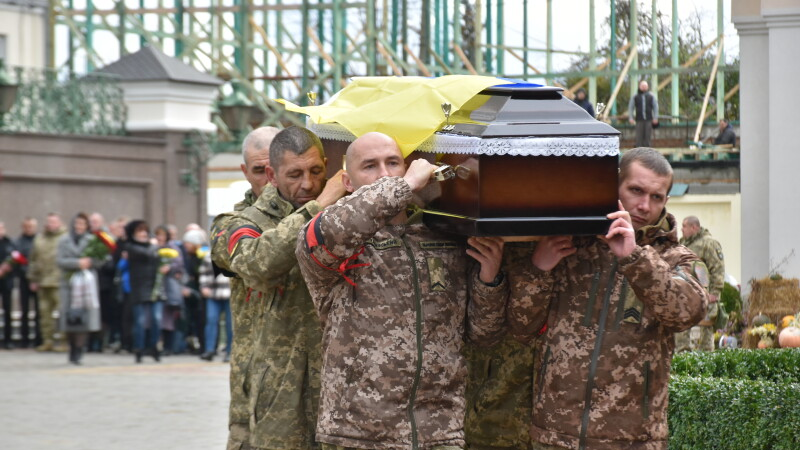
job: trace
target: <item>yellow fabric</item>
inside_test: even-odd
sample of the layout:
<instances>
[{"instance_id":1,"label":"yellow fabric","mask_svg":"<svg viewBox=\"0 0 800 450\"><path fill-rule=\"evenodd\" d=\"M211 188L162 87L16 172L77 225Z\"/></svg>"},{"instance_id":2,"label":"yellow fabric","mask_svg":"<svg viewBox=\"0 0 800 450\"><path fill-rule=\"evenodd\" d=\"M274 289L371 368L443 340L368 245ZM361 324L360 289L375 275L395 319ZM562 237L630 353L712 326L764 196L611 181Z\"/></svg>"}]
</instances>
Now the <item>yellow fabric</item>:
<instances>
[{"instance_id":1,"label":"yellow fabric","mask_svg":"<svg viewBox=\"0 0 800 450\"><path fill-rule=\"evenodd\" d=\"M512 82L492 77L465 75L449 75L436 78L412 77L357 77L349 84L323 105L302 107L283 99L276 100L285 105L287 110L306 114L316 123L338 123L357 137L369 132L378 131L393 137L401 148L403 155L407 156L445 124L445 117L441 107L442 102L452 104L450 123L468 121L468 114L458 113L465 106L471 111L483 104L489 97L476 95L488 87Z\"/></svg>"}]
</instances>

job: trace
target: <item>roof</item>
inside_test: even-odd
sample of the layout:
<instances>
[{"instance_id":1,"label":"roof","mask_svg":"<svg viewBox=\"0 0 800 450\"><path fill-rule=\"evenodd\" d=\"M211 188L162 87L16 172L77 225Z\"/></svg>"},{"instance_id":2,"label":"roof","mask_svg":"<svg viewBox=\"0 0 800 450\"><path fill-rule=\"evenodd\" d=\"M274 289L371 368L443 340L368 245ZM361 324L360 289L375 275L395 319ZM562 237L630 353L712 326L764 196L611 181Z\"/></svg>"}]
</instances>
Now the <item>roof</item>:
<instances>
[{"instance_id":1,"label":"roof","mask_svg":"<svg viewBox=\"0 0 800 450\"><path fill-rule=\"evenodd\" d=\"M96 71L96 72L116 75L122 81L171 81L209 85L222 85L223 81L211 75L201 72L177 59L169 56L151 46L146 46L136 52L124 56L117 61Z\"/></svg>"}]
</instances>

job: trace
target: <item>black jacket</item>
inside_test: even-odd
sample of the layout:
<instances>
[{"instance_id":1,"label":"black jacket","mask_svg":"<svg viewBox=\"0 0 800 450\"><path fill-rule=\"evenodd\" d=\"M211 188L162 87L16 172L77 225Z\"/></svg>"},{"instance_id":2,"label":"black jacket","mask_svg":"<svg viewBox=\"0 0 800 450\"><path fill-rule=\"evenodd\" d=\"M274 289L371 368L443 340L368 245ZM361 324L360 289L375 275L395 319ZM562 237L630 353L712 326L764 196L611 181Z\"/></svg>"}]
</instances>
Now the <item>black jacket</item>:
<instances>
[{"instance_id":1,"label":"black jacket","mask_svg":"<svg viewBox=\"0 0 800 450\"><path fill-rule=\"evenodd\" d=\"M33 247L33 241L36 235L29 235L31 236L21 234L15 243L15 248L28 260ZM26 276L28 269L28 265L20 265L15 268L15 273L19 276Z\"/></svg>"},{"instance_id":2,"label":"black jacket","mask_svg":"<svg viewBox=\"0 0 800 450\"><path fill-rule=\"evenodd\" d=\"M125 244L128 257L131 290L130 297L134 303L150 301L154 287L157 271L159 266L158 247L149 243L142 243L132 240Z\"/></svg>"},{"instance_id":3,"label":"black jacket","mask_svg":"<svg viewBox=\"0 0 800 450\"><path fill-rule=\"evenodd\" d=\"M727 125L714 140L714 145L721 145L730 144L734 146L736 145L736 135L732 125L729 122Z\"/></svg>"}]
</instances>

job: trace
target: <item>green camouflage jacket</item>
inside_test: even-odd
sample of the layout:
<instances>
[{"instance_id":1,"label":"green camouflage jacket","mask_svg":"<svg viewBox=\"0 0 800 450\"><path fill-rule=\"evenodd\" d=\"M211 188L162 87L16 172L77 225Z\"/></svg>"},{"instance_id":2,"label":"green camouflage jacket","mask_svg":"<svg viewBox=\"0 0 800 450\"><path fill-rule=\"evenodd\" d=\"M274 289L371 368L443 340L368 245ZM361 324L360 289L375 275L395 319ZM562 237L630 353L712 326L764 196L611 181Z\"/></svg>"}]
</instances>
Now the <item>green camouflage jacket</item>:
<instances>
[{"instance_id":1,"label":"green camouflage jacket","mask_svg":"<svg viewBox=\"0 0 800 450\"><path fill-rule=\"evenodd\" d=\"M505 280L493 287L480 282L466 254L465 242L461 239L435 233L413 218L403 225L388 225L389 221L408 207L413 195L408 185L401 177L386 177L342 199L307 224L298 243L297 256L324 327L322 392L317 437L320 442L342 446L371 449L427 449L437 446L464 446L463 422L465 407L466 364L461 352L465 336L477 342L491 343L500 337L503 329L507 288Z\"/></svg>"},{"instance_id":2,"label":"green camouflage jacket","mask_svg":"<svg viewBox=\"0 0 800 450\"><path fill-rule=\"evenodd\" d=\"M688 238L682 238L680 242L694 252L705 264L709 273L709 293L718 299L724 286L725 268L723 255L720 243L716 240L712 238L711 234L706 228L701 228L696 234Z\"/></svg>"},{"instance_id":3,"label":"green camouflage jacket","mask_svg":"<svg viewBox=\"0 0 800 450\"><path fill-rule=\"evenodd\" d=\"M49 288L59 287L61 280L61 271L56 262L56 254L59 240L66 232L66 228L62 228L54 232L43 231L35 236L29 258L28 279L30 282L39 284L39 286Z\"/></svg>"},{"instance_id":4,"label":"green camouflage jacket","mask_svg":"<svg viewBox=\"0 0 800 450\"><path fill-rule=\"evenodd\" d=\"M267 186L254 204L228 219L226 229L230 271L238 275L250 291L249 300L253 307L252 332L254 346L248 371L250 375L250 444L256 447L279 450L318 449L314 434L319 398L319 386L321 329L317 315L294 255L297 234L303 224L322 209L316 201L311 201L296 210L281 197L274 186Z\"/></svg>"},{"instance_id":5,"label":"green camouflage jacket","mask_svg":"<svg viewBox=\"0 0 800 450\"><path fill-rule=\"evenodd\" d=\"M530 436L529 432L532 401L532 381L534 350L533 346L523 345L507 335L502 341L489 347L481 347L468 342L465 347L468 369L468 378L466 392L467 405L465 423L466 447L471 450L496 449L525 450L530 448Z\"/></svg>"},{"instance_id":6,"label":"green camouflage jacket","mask_svg":"<svg viewBox=\"0 0 800 450\"><path fill-rule=\"evenodd\" d=\"M244 424L249 426L250 413L248 396L249 386L247 371L252 353L253 342L252 329L252 319L255 302L247 301L248 291L241 279L231 272L229 255L227 251L228 238L227 233L227 225L229 220L239 212L252 205L256 199L251 189L245 193L244 199L234 206L234 211L218 215L213 221L211 231L211 254L213 263L231 277L230 284L231 291L230 302L232 315L233 333L230 360L231 365L230 374L230 393L229 424Z\"/></svg>"},{"instance_id":7,"label":"green camouflage jacket","mask_svg":"<svg viewBox=\"0 0 800 450\"><path fill-rule=\"evenodd\" d=\"M678 243L674 217L665 213L657 224L637 231L637 246L630 256L618 260L603 241L594 237L576 237L573 242L578 252L565 258L552 271L544 272L532 265L530 253L507 264L512 292L509 303L509 327L514 336L524 341L539 337L534 372L531 436L535 442L575 449L607 450L611 449L662 450L667 448L668 431L667 422L668 383L675 332L687 329L705 317L707 305L707 293L691 274L696 256Z\"/></svg>"}]
</instances>

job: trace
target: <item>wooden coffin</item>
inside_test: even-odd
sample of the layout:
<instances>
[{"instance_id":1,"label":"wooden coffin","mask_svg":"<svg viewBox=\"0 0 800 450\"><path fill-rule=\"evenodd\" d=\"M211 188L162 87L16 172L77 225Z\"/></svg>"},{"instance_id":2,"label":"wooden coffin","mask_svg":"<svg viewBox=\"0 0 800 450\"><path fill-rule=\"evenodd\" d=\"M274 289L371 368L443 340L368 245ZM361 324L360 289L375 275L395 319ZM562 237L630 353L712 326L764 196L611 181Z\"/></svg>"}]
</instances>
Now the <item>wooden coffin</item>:
<instances>
[{"instance_id":1,"label":"wooden coffin","mask_svg":"<svg viewBox=\"0 0 800 450\"><path fill-rule=\"evenodd\" d=\"M460 123L445 127L422 144L408 159L424 156L453 167L454 177L440 182L426 193L427 204L423 219L429 227L445 232L481 236L516 236L606 234L610 222L605 215L618 209L617 202L619 132L607 124L594 120L580 107L562 96L560 88L526 86L522 87L496 86L479 94L490 97L481 106L470 113L469 118L475 123ZM339 169L346 145L343 139L330 139L330 125L326 128L310 127L323 137L331 173Z\"/></svg>"}]
</instances>

